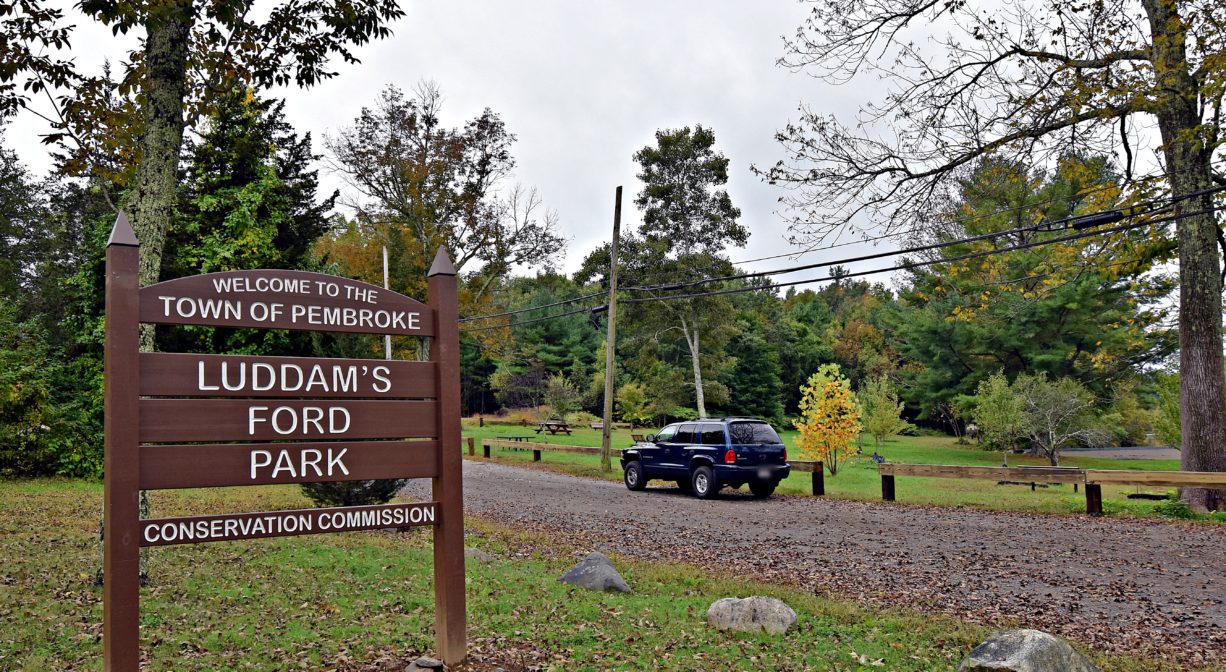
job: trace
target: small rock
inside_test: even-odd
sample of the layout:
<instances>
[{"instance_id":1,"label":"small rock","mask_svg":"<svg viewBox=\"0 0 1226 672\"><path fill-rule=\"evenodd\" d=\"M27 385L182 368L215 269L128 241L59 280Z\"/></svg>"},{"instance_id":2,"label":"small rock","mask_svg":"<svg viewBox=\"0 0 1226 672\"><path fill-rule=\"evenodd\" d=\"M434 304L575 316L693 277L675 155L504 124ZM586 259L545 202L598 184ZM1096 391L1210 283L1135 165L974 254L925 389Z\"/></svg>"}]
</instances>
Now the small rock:
<instances>
[{"instance_id":1,"label":"small rock","mask_svg":"<svg viewBox=\"0 0 1226 672\"><path fill-rule=\"evenodd\" d=\"M493 562L498 559L496 556L478 548L466 547L465 552L466 557L482 563L488 563Z\"/></svg>"},{"instance_id":2,"label":"small rock","mask_svg":"<svg viewBox=\"0 0 1226 672\"><path fill-rule=\"evenodd\" d=\"M560 581L590 590L603 591L632 592L631 589L606 556L598 552L593 552L586 557L578 564L561 577Z\"/></svg>"},{"instance_id":3,"label":"small rock","mask_svg":"<svg viewBox=\"0 0 1226 672\"><path fill-rule=\"evenodd\" d=\"M752 632L763 631L772 634L784 634L796 625L797 618L795 611L778 599L762 596L753 596L744 599L732 598L724 598L716 601L708 608L707 619L709 624L719 629Z\"/></svg>"},{"instance_id":4,"label":"small rock","mask_svg":"<svg viewBox=\"0 0 1226 672\"><path fill-rule=\"evenodd\" d=\"M1100 672L1093 664L1062 639L1040 631L1029 629L1016 629L997 632L974 649L958 668L958 672Z\"/></svg>"},{"instance_id":5,"label":"small rock","mask_svg":"<svg viewBox=\"0 0 1226 672\"><path fill-rule=\"evenodd\" d=\"M444 665L442 661L429 657L424 656L419 658L406 667L404 672L420 672L426 670L445 670Z\"/></svg>"}]
</instances>

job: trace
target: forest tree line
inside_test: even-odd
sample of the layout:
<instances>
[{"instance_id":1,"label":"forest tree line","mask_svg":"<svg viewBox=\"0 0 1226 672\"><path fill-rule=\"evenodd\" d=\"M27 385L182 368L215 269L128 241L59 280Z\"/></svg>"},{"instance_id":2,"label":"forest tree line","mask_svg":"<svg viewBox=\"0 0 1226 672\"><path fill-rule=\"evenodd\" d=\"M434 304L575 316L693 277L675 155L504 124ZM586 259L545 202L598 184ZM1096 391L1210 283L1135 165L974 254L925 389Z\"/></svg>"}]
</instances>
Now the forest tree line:
<instances>
[{"instance_id":1,"label":"forest tree line","mask_svg":"<svg viewBox=\"0 0 1226 672\"><path fill-rule=\"evenodd\" d=\"M1175 245L1163 224L1000 254L973 255L1058 238L1064 231L1043 224L1126 205L1121 175L1105 157L1068 155L1043 168L993 156L969 166L940 208L915 213L932 248L906 258L926 263L908 271L862 278L833 262L810 284L779 290L760 277L705 280L743 274L731 260L752 234L724 189L731 161L717 150L712 128L661 129L634 157L643 186L636 200L644 224L621 240L619 328L614 392L616 419L643 427L703 415L751 415L789 428L800 410L804 382L832 364L860 396L897 400L905 422L960 435L974 420L985 383L1044 379L1087 401L1083 441L1137 445L1156 432L1168 443L1178 444L1178 383L1170 364L1178 342L1171 315ZM246 87L226 92L183 146L174 215L166 237L159 278L250 268L308 269L382 283L381 249L389 248L392 289L423 296L425 271L434 249L444 245L456 260L462 279L462 315L478 317L557 303L608 291L609 246L594 250L570 276L554 270L565 245L557 217L534 189L513 183L515 137L491 109L459 126L445 124L438 87L425 84L409 94L390 86L353 123L317 149L283 119L283 103L261 99ZM97 475L101 472L103 251L114 218L113 197L125 188L120 170L110 184L66 175L34 176L10 149L0 152L0 418L0 461L6 474ZM567 310L604 303L601 297L466 324L462 342L463 410L469 414L552 414L593 421L604 399L605 313ZM199 328L162 328L156 334L161 351L381 357L381 341L355 336ZM318 162L324 154L355 188L347 203L319 190ZM415 339L396 339L396 357L416 358L421 350Z\"/></svg>"}]
</instances>

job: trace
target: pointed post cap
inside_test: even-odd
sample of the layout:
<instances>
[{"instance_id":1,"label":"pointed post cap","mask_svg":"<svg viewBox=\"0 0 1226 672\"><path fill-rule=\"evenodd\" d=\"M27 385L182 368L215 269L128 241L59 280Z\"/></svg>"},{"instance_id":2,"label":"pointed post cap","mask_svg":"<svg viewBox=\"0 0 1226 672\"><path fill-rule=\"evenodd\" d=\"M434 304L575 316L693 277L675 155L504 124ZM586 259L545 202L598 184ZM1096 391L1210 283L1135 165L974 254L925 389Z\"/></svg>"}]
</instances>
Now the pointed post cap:
<instances>
[{"instance_id":1,"label":"pointed post cap","mask_svg":"<svg viewBox=\"0 0 1226 672\"><path fill-rule=\"evenodd\" d=\"M121 211L118 215L108 241L107 246L117 245L139 247L139 242L128 220L126 213Z\"/></svg>"},{"instance_id":2,"label":"pointed post cap","mask_svg":"<svg viewBox=\"0 0 1226 672\"><path fill-rule=\"evenodd\" d=\"M445 247L440 246L426 277L432 277L440 275L449 276L455 276L457 273Z\"/></svg>"}]
</instances>

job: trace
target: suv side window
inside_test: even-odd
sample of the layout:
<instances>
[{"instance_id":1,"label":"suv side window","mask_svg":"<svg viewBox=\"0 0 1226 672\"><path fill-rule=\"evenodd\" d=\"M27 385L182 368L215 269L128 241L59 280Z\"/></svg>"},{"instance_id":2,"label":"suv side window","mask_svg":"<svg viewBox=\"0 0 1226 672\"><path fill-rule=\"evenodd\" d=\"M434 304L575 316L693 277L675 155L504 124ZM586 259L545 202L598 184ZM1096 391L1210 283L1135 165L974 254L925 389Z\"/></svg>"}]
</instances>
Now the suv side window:
<instances>
[{"instance_id":1,"label":"suv side window","mask_svg":"<svg viewBox=\"0 0 1226 672\"><path fill-rule=\"evenodd\" d=\"M655 441L658 443L669 442L673 440L673 438L677 431L677 426L670 426L662 429L656 436Z\"/></svg>"},{"instance_id":2,"label":"suv side window","mask_svg":"<svg viewBox=\"0 0 1226 672\"><path fill-rule=\"evenodd\" d=\"M724 429L722 425L716 424L705 424L701 426L701 445L722 446L726 444Z\"/></svg>"},{"instance_id":3,"label":"suv side window","mask_svg":"<svg viewBox=\"0 0 1226 672\"><path fill-rule=\"evenodd\" d=\"M690 424L684 424L679 427L676 437L672 441L676 443L687 444L693 444L698 443L699 436L696 430L698 425Z\"/></svg>"}]
</instances>

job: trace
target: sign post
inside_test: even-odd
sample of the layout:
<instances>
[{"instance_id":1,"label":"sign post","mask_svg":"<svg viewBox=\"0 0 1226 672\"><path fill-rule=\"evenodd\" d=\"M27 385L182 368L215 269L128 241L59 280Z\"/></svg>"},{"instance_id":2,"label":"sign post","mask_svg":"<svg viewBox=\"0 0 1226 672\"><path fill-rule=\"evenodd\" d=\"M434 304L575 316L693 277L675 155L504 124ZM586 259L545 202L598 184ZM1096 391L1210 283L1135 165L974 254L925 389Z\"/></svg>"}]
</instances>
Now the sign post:
<instances>
[{"instance_id":1,"label":"sign post","mask_svg":"<svg viewBox=\"0 0 1226 672\"><path fill-rule=\"evenodd\" d=\"M139 245L124 215L120 215L107 247L105 378L106 398L105 425L104 655L107 672L137 672L139 660L139 547L433 525L437 649L445 663L457 664L467 656L460 439L458 318L455 269L442 249L429 273L429 305L364 282L315 273L279 270L235 271L180 278L140 289L137 279ZM197 354L139 353L139 324L146 323L408 335L431 339L431 362ZM381 479L432 478L434 502L242 513L149 520L139 519L139 490Z\"/></svg>"},{"instance_id":2,"label":"sign post","mask_svg":"<svg viewBox=\"0 0 1226 672\"><path fill-rule=\"evenodd\" d=\"M428 300L436 315L436 337L431 345L431 359L437 363L436 372L439 392L438 409L440 443L438 476L432 482L432 497L440 503L443 521L460 521L451 525L443 524L435 528L434 559L437 646L444 661L464 659L466 652L466 617L462 477L462 461L460 441L460 364L456 270L444 251L440 248L428 273ZM444 381L456 381L449 386Z\"/></svg>"},{"instance_id":3,"label":"sign post","mask_svg":"<svg viewBox=\"0 0 1226 672\"><path fill-rule=\"evenodd\" d=\"M103 607L105 668L107 672L136 672L139 664L139 456L137 427L139 419L137 358L139 349L138 284L139 245L125 215L120 213L106 248L104 378L105 409L104 414L104 602Z\"/></svg>"}]
</instances>

